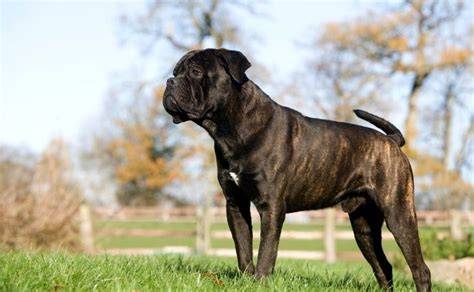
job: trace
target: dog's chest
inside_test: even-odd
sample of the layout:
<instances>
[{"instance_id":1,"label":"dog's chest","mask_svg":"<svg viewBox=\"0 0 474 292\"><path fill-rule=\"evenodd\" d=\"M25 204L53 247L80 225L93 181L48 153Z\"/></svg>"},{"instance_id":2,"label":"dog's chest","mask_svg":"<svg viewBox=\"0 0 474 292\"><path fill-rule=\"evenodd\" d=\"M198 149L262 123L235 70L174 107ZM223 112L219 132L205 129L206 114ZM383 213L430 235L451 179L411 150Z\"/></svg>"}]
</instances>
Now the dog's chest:
<instances>
[{"instance_id":1,"label":"dog's chest","mask_svg":"<svg viewBox=\"0 0 474 292\"><path fill-rule=\"evenodd\" d=\"M238 195L244 195L249 199L256 205L260 204L259 193L256 182L254 176L248 174L231 171L227 171L227 176L228 182L235 185L239 190Z\"/></svg>"},{"instance_id":2,"label":"dog's chest","mask_svg":"<svg viewBox=\"0 0 474 292\"><path fill-rule=\"evenodd\" d=\"M236 173L232 172L229 172L229 175L232 181L238 186L239 186L240 180L239 182L239 177Z\"/></svg>"}]
</instances>

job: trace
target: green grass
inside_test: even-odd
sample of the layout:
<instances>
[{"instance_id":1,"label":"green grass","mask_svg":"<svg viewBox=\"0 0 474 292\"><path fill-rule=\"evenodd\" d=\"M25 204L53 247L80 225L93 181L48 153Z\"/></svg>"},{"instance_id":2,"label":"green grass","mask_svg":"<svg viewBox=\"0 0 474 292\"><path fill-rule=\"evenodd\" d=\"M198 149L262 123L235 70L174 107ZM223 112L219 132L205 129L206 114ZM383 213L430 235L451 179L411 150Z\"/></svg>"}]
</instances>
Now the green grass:
<instances>
[{"instance_id":1,"label":"green grass","mask_svg":"<svg viewBox=\"0 0 474 292\"><path fill-rule=\"evenodd\" d=\"M331 265L315 262L279 260L274 275L264 281L257 281L250 277L241 275L236 268L235 259L199 257L161 256L141 256L133 257L98 255L100 256L72 255L57 253L38 253L9 252L0 254L0 291L82 291L86 290L105 291L219 291L223 290L240 291L378 291L378 287L368 265L360 263L342 263ZM414 291L413 281L403 274L395 272L395 291ZM463 287L435 284L433 288L437 291L463 291Z\"/></svg>"},{"instance_id":2,"label":"green grass","mask_svg":"<svg viewBox=\"0 0 474 292\"><path fill-rule=\"evenodd\" d=\"M98 248L112 249L123 248L161 248L167 246L184 246L194 249L196 246L196 238L191 236L183 237L161 237L157 236L153 237L137 236L101 236L99 231L95 241ZM96 231L103 229L115 228L120 229L147 229L151 230L156 229L172 231L196 231L196 223L190 222L166 222L147 219L145 220L123 221L100 221L95 226ZM323 251L324 251L324 243L322 239L310 240L282 238L279 246L279 250ZM348 240L336 240L338 258L344 260L355 260L364 261L355 240L350 239ZM302 232L321 231L325 228L322 224L314 223L303 224L288 222L284 226L284 230L289 231L298 231ZM383 246L384 250L388 257L393 261L398 258L403 258L401 254L400 250L394 240L383 240ZM221 248L234 249L234 244L231 238L212 238L210 244L211 248ZM437 227L421 226L419 230L421 237L429 236L434 232L443 232L449 234L449 227ZM225 231L230 233L226 222L213 222L211 225L211 231ZM351 224L341 224L336 226L337 231L351 231ZM260 233L260 224L254 224L254 234ZM254 238L253 245L254 249L258 249L259 240ZM473 227L468 227L465 231L474 234ZM383 231L388 231L385 225Z\"/></svg>"},{"instance_id":3,"label":"green grass","mask_svg":"<svg viewBox=\"0 0 474 292\"><path fill-rule=\"evenodd\" d=\"M158 248L168 246L182 246L195 247L195 237L182 237L178 238L172 237L156 237L124 236L115 236L113 237L100 237L96 239L96 245L102 248ZM228 240L231 242L233 240Z\"/></svg>"}]
</instances>

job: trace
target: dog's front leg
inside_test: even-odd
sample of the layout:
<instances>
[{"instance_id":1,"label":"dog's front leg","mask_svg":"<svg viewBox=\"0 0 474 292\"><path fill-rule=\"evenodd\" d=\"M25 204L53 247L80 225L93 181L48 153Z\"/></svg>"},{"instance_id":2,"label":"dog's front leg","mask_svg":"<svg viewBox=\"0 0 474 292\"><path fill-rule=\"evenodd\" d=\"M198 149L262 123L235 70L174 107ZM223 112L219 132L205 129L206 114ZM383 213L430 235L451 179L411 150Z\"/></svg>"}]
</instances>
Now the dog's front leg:
<instances>
[{"instance_id":1,"label":"dog's front leg","mask_svg":"<svg viewBox=\"0 0 474 292\"><path fill-rule=\"evenodd\" d=\"M285 211L279 206L271 206L265 205L263 206L257 207L261 218L261 240L259 248L257 266L256 277L261 278L270 275L273 271L276 260L279 241L284 220L285 220Z\"/></svg>"},{"instance_id":2,"label":"dog's front leg","mask_svg":"<svg viewBox=\"0 0 474 292\"><path fill-rule=\"evenodd\" d=\"M231 200L227 201L226 209L228 225L229 225L235 245L239 267L240 271L252 275L254 274L255 270L253 262L252 231L252 227L250 209L250 201L241 197L237 200Z\"/></svg>"}]
</instances>

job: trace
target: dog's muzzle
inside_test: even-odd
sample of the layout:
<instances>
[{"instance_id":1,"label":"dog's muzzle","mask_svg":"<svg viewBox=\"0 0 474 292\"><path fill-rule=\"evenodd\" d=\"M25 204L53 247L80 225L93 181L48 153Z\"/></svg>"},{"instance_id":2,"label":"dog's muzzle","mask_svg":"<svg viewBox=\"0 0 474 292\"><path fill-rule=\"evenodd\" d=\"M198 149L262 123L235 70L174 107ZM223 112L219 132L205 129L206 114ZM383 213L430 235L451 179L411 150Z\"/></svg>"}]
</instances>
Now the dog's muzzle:
<instances>
[{"instance_id":1,"label":"dog's muzzle","mask_svg":"<svg viewBox=\"0 0 474 292\"><path fill-rule=\"evenodd\" d=\"M172 117L175 124L178 124L184 121L183 115L184 113L182 112L173 96L170 94L166 94L167 90L166 89L165 94L163 100L163 105L165 109Z\"/></svg>"},{"instance_id":2,"label":"dog's muzzle","mask_svg":"<svg viewBox=\"0 0 474 292\"><path fill-rule=\"evenodd\" d=\"M176 83L177 83L175 78L169 78L167 81L167 85L164 94L163 101L163 105L165 109L173 118L173 122L176 124L183 122L185 120L184 116L185 116L183 112L179 106L175 98L172 93L173 89L176 85Z\"/></svg>"}]
</instances>

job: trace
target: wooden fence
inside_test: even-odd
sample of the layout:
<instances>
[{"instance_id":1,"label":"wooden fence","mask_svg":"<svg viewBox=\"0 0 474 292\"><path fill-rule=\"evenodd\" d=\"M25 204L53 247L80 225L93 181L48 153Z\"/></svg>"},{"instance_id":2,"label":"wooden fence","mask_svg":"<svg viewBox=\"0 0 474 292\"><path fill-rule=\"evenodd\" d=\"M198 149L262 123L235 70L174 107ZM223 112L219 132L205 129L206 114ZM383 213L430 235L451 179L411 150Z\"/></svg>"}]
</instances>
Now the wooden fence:
<instances>
[{"instance_id":1,"label":"wooden fence","mask_svg":"<svg viewBox=\"0 0 474 292\"><path fill-rule=\"evenodd\" d=\"M129 254L183 253L188 254L193 253L220 256L235 256L235 249L210 248L211 239L230 239L231 235L229 230L210 230L210 222L225 222L225 208L212 208L208 213L194 207L170 208L147 207L143 208L121 208L117 209L103 208L90 209L86 206L81 207L81 228L83 243L88 252L106 252L110 254ZM287 215L286 222L305 223L318 223L324 226L323 231L282 231L282 238L306 240L311 239L324 240L324 250L315 251L279 250L279 258L299 258L324 260L328 262L335 262L337 253L336 246L336 240L354 238L352 231L336 231L336 224L349 224L347 214L337 209L327 209L323 210L303 212ZM160 248L141 248L101 249L94 247L94 236L108 237L115 236L144 237L171 237L177 239L187 237L196 237L196 247L174 245ZM449 226L451 235L455 238L463 238L463 226L474 226L474 212L462 212L453 210L449 212L423 211L417 213L418 221L420 226ZM196 230L160 230L138 229L102 228L94 233L92 221L135 221L143 219L161 222L196 222ZM259 223L259 216L255 209L252 209L252 218L255 223ZM392 233L383 232L382 236L384 240L393 239ZM255 231L254 239L258 239L260 235ZM445 236L448 234L441 234L438 236ZM254 254L258 253L255 249Z\"/></svg>"}]
</instances>

